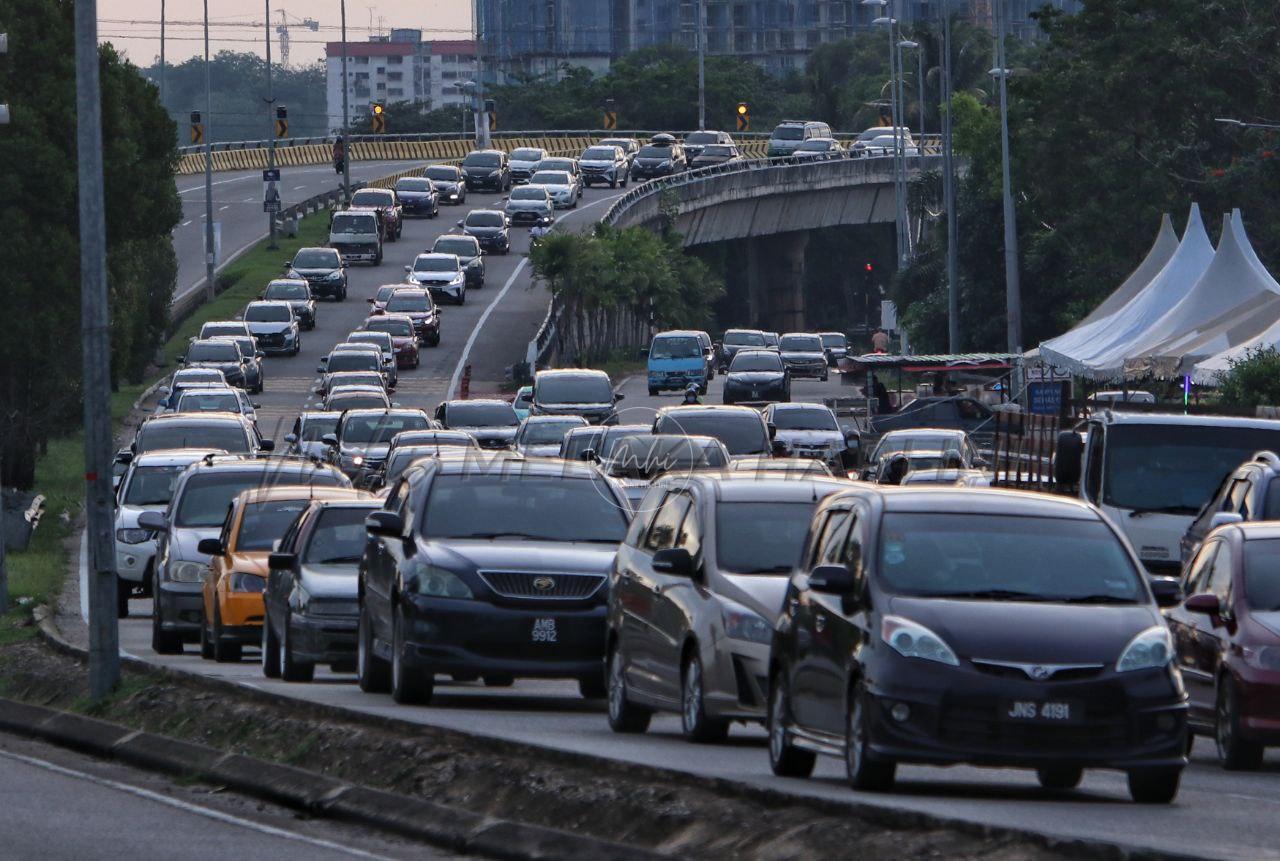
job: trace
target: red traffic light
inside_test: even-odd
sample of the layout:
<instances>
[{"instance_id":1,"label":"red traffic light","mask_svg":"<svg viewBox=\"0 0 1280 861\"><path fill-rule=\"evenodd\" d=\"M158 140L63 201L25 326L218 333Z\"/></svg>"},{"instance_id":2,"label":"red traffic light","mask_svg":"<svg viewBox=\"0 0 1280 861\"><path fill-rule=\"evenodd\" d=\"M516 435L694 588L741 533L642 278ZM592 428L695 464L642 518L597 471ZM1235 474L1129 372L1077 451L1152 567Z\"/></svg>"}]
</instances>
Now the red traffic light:
<instances>
[{"instance_id":1,"label":"red traffic light","mask_svg":"<svg viewBox=\"0 0 1280 861\"><path fill-rule=\"evenodd\" d=\"M869 273L873 271L873 264L869 262L865 264L865 271Z\"/></svg>"}]
</instances>

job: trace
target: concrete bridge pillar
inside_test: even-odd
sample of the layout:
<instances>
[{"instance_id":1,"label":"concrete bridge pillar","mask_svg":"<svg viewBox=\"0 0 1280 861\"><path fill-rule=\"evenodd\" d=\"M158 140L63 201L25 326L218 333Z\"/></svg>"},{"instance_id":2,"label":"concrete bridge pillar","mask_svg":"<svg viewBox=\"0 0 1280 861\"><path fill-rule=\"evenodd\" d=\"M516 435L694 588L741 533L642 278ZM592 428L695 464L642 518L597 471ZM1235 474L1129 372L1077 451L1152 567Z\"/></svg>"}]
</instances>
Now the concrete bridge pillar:
<instances>
[{"instance_id":1,"label":"concrete bridge pillar","mask_svg":"<svg viewBox=\"0 0 1280 861\"><path fill-rule=\"evenodd\" d=\"M760 239L748 239L739 243L744 249L748 315L749 325L755 327L765 326L771 305L768 293L772 279L769 265L770 261Z\"/></svg>"},{"instance_id":2,"label":"concrete bridge pillar","mask_svg":"<svg viewBox=\"0 0 1280 861\"><path fill-rule=\"evenodd\" d=\"M803 284L806 251L809 237L808 232L793 232L770 237L768 241L775 257L774 262L775 281L771 289L773 296L773 312L770 316L776 321L777 332L805 330L806 321Z\"/></svg>"}]
</instances>

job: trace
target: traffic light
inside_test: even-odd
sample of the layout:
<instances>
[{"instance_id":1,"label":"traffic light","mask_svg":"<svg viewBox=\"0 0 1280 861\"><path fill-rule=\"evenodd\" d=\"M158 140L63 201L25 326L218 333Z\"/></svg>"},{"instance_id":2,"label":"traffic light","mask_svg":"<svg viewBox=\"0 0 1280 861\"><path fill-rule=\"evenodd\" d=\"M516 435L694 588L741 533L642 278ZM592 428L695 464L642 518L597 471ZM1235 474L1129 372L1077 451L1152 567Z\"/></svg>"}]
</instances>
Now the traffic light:
<instances>
[{"instance_id":1,"label":"traffic light","mask_svg":"<svg viewBox=\"0 0 1280 861\"><path fill-rule=\"evenodd\" d=\"M204 144L204 126L202 120L202 114L198 111L192 111L190 114L190 141L192 145Z\"/></svg>"},{"instance_id":2,"label":"traffic light","mask_svg":"<svg viewBox=\"0 0 1280 861\"><path fill-rule=\"evenodd\" d=\"M748 104L744 102L737 103L736 112L737 131L742 132L750 131L750 112Z\"/></svg>"},{"instance_id":3,"label":"traffic light","mask_svg":"<svg viewBox=\"0 0 1280 861\"><path fill-rule=\"evenodd\" d=\"M281 105L276 107L275 112L276 117L275 122L275 134L276 138L283 138L288 136L288 131L289 127L288 123L287 106Z\"/></svg>"},{"instance_id":4,"label":"traffic light","mask_svg":"<svg viewBox=\"0 0 1280 861\"><path fill-rule=\"evenodd\" d=\"M376 134L382 134L386 132L386 109L384 104L375 102L371 104L371 124L372 132Z\"/></svg>"}]
</instances>

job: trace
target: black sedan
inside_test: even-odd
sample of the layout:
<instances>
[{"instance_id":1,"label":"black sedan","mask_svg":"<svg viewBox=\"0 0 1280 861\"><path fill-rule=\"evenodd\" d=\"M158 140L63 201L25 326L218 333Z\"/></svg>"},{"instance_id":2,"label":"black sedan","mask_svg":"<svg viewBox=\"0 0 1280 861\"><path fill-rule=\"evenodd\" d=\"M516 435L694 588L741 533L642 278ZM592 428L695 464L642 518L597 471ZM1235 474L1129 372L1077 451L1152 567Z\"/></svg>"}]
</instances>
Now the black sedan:
<instances>
[{"instance_id":1,"label":"black sedan","mask_svg":"<svg viewBox=\"0 0 1280 861\"><path fill-rule=\"evenodd\" d=\"M431 180L424 177L404 177L396 181L394 189L401 206L403 215L407 217L418 217L435 218L439 211L439 197Z\"/></svg>"},{"instance_id":2,"label":"black sedan","mask_svg":"<svg viewBox=\"0 0 1280 861\"><path fill-rule=\"evenodd\" d=\"M336 249L321 247L300 248L292 260L285 262L286 277L303 279L308 283L314 296L331 298L340 301L345 300L347 293L347 273L340 254Z\"/></svg>"},{"instance_id":3,"label":"black sedan","mask_svg":"<svg viewBox=\"0 0 1280 861\"><path fill-rule=\"evenodd\" d=\"M898 763L945 765L961 763L1034 769L1042 786L1055 791L1076 787L1086 767L1126 771L1131 797L1139 803L1171 803L1187 758L1187 695L1160 607L1178 603L1178 583L1150 579L1116 527L1092 505L1062 498L1000 490L958 489L886 490L865 485L828 498L812 519L804 555L790 580L772 640L769 721L771 766L778 775L808 776L817 752L842 757L853 788L884 791L892 787Z\"/></svg>"},{"instance_id":4,"label":"black sedan","mask_svg":"<svg viewBox=\"0 0 1280 861\"><path fill-rule=\"evenodd\" d=\"M457 221L457 226L463 229L464 233L475 238L484 252L488 253L507 254L511 247L508 217L501 211L477 209L470 212L465 219Z\"/></svg>"},{"instance_id":5,"label":"black sedan","mask_svg":"<svg viewBox=\"0 0 1280 861\"><path fill-rule=\"evenodd\" d=\"M359 683L364 691L390 690L396 702L426 704L433 698L434 675L481 676L490 685L509 684L515 677L576 678L583 697L600 698L604 696L606 581L616 550L628 527L629 505L616 484L590 465L555 461L532 461L513 454L429 459L409 468L398 486L396 507L372 512L365 523L371 536L360 564ZM402 512L415 513L407 523Z\"/></svg>"},{"instance_id":6,"label":"black sedan","mask_svg":"<svg viewBox=\"0 0 1280 861\"><path fill-rule=\"evenodd\" d=\"M466 185L460 168L452 165L433 165L425 168L423 176L431 182L437 193L439 203L454 205L464 204L466 200Z\"/></svg>"},{"instance_id":7,"label":"black sedan","mask_svg":"<svg viewBox=\"0 0 1280 861\"><path fill-rule=\"evenodd\" d=\"M790 375L778 353L767 350L740 350L734 354L724 380L723 403L728 404L759 405L790 401Z\"/></svg>"}]
</instances>

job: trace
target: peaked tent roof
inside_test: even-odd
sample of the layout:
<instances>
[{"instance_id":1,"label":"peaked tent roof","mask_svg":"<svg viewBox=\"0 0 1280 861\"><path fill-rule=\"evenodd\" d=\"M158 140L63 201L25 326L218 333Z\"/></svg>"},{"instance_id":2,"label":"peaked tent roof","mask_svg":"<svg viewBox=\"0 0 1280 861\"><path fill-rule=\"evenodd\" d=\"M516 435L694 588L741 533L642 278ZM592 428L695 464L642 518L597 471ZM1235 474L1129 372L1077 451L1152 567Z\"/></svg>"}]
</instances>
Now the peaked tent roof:
<instances>
[{"instance_id":1,"label":"peaked tent roof","mask_svg":"<svg viewBox=\"0 0 1280 861\"><path fill-rule=\"evenodd\" d=\"M1245 232L1239 209L1224 217L1221 238L1213 260L1188 294L1168 312L1129 343L1120 345L1092 363L1095 374L1116 373L1122 366L1126 374L1141 373L1144 367L1159 376L1172 376L1186 359L1197 360L1206 358L1258 335L1280 316L1280 286L1260 264Z\"/></svg>"},{"instance_id":2,"label":"peaked tent roof","mask_svg":"<svg viewBox=\"0 0 1280 861\"><path fill-rule=\"evenodd\" d=\"M1064 355L1058 350L1056 358L1042 345L1042 354L1073 373L1097 379L1108 379L1119 374L1120 366L1110 367L1099 361L1118 348L1122 349L1137 338L1188 294L1212 261L1214 250L1205 231L1198 205L1192 204L1187 226L1177 250L1151 282L1120 310L1081 331L1085 338L1073 348L1073 355Z\"/></svg>"}]
</instances>

